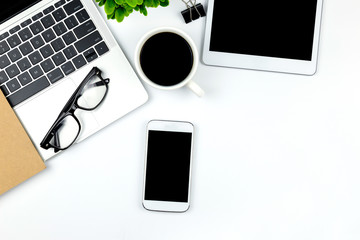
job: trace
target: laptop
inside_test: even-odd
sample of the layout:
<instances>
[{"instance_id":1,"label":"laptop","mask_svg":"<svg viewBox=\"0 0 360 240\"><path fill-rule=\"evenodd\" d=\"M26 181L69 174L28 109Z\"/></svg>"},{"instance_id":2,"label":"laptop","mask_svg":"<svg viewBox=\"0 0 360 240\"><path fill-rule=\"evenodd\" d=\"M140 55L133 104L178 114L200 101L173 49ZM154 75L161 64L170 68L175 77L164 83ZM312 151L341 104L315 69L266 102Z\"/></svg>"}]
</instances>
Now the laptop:
<instances>
[{"instance_id":1,"label":"laptop","mask_svg":"<svg viewBox=\"0 0 360 240\"><path fill-rule=\"evenodd\" d=\"M46 150L40 147L41 141L76 88L94 66L102 70L102 77L110 79L109 90L105 100L95 111L85 111L79 110L75 112L82 125L82 130L77 142L79 142L145 103L148 99L148 95L130 64L103 20L95 5L94 1L88 0L19 0L15 1L3 1L0 15L0 89L14 110L44 161L56 155L52 149Z\"/></svg>"}]
</instances>

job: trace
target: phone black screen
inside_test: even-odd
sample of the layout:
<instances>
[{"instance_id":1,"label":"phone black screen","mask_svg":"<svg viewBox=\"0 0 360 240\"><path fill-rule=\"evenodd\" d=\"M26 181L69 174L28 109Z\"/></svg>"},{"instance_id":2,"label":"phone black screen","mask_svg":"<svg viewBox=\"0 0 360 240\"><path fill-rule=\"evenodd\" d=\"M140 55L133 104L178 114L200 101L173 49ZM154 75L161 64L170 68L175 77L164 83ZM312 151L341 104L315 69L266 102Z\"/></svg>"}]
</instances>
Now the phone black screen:
<instances>
[{"instance_id":1,"label":"phone black screen","mask_svg":"<svg viewBox=\"0 0 360 240\"><path fill-rule=\"evenodd\" d=\"M163 201L178 202L188 202L191 150L192 133L160 131L149 130L148 137L147 162L146 167L145 192L144 199L146 200Z\"/></svg>"},{"instance_id":2,"label":"phone black screen","mask_svg":"<svg viewBox=\"0 0 360 240\"><path fill-rule=\"evenodd\" d=\"M1 2L0 15L0 23L2 23L9 18L20 12L25 10L33 5L38 2L40 2L40 0L20 0L10 1L6 0Z\"/></svg>"},{"instance_id":3,"label":"phone black screen","mask_svg":"<svg viewBox=\"0 0 360 240\"><path fill-rule=\"evenodd\" d=\"M312 57L314 32L316 15L317 0L298 0L294 1L284 0L234 0L226 1L214 0L214 5L212 26L210 42L210 51L214 51L252 55L310 61Z\"/></svg>"}]
</instances>

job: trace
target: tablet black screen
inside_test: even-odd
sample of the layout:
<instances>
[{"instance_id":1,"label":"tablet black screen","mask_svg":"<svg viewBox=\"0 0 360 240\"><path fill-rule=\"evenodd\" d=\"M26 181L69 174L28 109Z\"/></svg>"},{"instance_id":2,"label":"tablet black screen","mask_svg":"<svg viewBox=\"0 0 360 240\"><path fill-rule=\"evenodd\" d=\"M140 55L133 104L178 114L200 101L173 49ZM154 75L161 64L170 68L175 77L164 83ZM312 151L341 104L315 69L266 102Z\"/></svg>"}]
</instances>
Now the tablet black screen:
<instances>
[{"instance_id":1,"label":"tablet black screen","mask_svg":"<svg viewBox=\"0 0 360 240\"><path fill-rule=\"evenodd\" d=\"M212 27L210 43L210 51L224 52L251 55L302 60L311 61L316 13L317 0L304 0L300 1L278 0L228 0L226 1L214 0L214 6Z\"/></svg>"}]
</instances>

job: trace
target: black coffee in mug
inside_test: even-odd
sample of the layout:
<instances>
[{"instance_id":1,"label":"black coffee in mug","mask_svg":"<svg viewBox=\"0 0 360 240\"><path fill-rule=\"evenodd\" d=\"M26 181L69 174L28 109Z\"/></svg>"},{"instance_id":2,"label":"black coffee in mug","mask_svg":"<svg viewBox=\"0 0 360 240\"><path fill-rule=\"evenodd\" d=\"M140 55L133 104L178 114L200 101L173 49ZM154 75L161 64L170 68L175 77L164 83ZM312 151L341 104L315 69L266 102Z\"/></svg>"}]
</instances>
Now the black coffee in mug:
<instances>
[{"instance_id":1,"label":"black coffee in mug","mask_svg":"<svg viewBox=\"0 0 360 240\"><path fill-rule=\"evenodd\" d=\"M189 74L193 66L193 61L194 61L192 49L188 42L178 34L170 32L161 32L150 37L144 44L140 53L140 63L142 70L148 79L157 84L163 86L173 86L183 81Z\"/></svg>"}]
</instances>

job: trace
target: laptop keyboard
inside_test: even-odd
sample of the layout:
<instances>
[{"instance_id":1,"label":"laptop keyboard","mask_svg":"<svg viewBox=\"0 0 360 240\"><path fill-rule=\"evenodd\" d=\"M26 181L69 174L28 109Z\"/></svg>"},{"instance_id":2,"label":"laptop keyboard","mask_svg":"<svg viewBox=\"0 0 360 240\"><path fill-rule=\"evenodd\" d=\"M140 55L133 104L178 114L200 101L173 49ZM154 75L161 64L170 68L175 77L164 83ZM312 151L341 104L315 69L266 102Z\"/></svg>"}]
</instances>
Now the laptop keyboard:
<instances>
[{"instance_id":1,"label":"laptop keyboard","mask_svg":"<svg viewBox=\"0 0 360 240\"><path fill-rule=\"evenodd\" d=\"M0 34L0 88L10 104L13 107L65 77L105 53L109 50L81 2L78 0L69 1L61 0L4 33Z\"/></svg>"}]
</instances>

